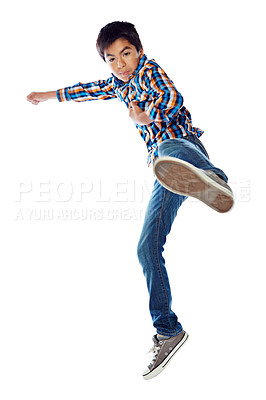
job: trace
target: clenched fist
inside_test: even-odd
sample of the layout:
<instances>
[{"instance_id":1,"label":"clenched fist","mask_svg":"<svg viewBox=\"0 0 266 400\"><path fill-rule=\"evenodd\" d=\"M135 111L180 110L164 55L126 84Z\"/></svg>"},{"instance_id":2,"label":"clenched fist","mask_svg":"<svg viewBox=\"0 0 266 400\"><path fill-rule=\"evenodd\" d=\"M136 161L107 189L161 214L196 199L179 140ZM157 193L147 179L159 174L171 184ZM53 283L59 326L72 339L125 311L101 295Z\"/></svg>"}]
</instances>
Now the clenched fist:
<instances>
[{"instance_id":1,"label":"clenched fist","mask_svg":"<svg viewBox=\"0 0 266 400\"><path fill-rule=\"evenodd\" d=\"M147 114L138 106L133 102L130 103L129 111L129 115L130 117L136 124L141 125L147 125L153 122Z\"/></svg>"},{"instance_id":2,"label":"clenched fist","mask_svg":"<svg viewBox=\"0 0 266 400\"><path fill-rule=\"evenodd\" d=\"M50 99L54 99L57 98L56 93L56 91L52 91L50 92L33 92L28 95L27 98L28 101L35 105L37 105L40 103L38 102L43 102Z\"/></svg>"}]
</instances>

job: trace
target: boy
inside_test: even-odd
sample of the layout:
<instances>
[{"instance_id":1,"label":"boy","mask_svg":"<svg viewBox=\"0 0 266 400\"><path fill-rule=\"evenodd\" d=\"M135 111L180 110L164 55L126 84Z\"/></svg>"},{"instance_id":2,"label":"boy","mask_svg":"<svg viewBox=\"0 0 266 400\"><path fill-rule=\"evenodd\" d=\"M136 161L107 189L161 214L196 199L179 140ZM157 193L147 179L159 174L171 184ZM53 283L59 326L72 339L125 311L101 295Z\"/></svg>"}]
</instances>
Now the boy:
<instances>
[{"instance_id":1,"label":"boy","mask_svg":"<svg viewBox=\"0 0 266 400\"><path fill-rule=\"evenodd\" d=\"M203 132L198 128L193 127L190 113L183 105L183 98L165 72L154 60L148 60L143 51L140 39L134 25L126 22L113 22L102 28L98 36L96 46L100 55L109 66L113 75L108 79L85 84L79 83L73 86L50 92L38 93L34 92L27 96L28 101L35 104L48 99L57 98L59 102L72 100L81 101L100 99L106 100L116 98L125 103L129 111L129 116L134 122L148 149L148 164L153 164L156 179L146 213L142 232L138 244L138 257L146 279L150 297L149 306L153 324L157 332L153 338L152 361L142 375L146 379L152 378L160 373L180 347L184 344L188 337L171 308L171 292L164 259L162 255L163 247L179 208L187 196L193 196L219 212L228 212L233 204L233 193L226 183L228 179L224 172L213 165L203 145L199 139Z\"/></svg>"}]
</instances>

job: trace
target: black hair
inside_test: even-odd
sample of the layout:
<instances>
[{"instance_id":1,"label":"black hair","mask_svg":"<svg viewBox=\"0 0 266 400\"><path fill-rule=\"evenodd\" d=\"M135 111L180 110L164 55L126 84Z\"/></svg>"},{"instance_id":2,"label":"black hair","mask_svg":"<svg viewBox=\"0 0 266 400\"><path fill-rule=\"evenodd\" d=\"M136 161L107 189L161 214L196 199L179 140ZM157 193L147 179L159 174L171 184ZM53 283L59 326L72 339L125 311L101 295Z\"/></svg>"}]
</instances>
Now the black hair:
<instances>
[{"instance_id":1,"label":"black hair","mask_svg":"<svg viewBox=\"0 0 266 400\"><path fill-rule=\"evenodd\" d=\"M138 34L133 23L116 21L111 23L110 23L105 26L100 30L96 43L96 47L100 55L105 62L104 52L110 45L118 39L121 38L127 39L130 43L136 47L137 51L139 51L143 48Z\"/></svg>"}]
</instances>

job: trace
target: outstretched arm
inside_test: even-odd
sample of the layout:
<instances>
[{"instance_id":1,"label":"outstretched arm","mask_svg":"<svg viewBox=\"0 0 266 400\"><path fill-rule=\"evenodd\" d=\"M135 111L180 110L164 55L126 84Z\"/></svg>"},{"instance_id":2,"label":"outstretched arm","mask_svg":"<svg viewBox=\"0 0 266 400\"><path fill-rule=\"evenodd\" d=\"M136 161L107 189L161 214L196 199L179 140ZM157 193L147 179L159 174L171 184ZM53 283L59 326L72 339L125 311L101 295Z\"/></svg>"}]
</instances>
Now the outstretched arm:
<instances>
[{"instance_id":1,"label":"outstretched arm","mask_svg":"<svg viewBox=\"0 0 266 400\"><path fill-rule=\"evenodd\" d=\"M28 95L27 98L28 101L35 105L37 105L40 103L38 102L43 102L50 99L55 99L57 98L56 91L51 91L47 92L33 92Z\"/></svg>"},{"instance_id":2,"label":"outstretched arm","mask_svg":"<svg viewBox=\"0 0 266 400\"><path fill-rule=\"evenodd\" d=\"M106 80L100 80L84 84L79 82L79 83L73 86L48 92L32 92L27 96L27 100L36 105L44 101L57 98L59 102L72 100L77 102L100 99L105 100L116 98L116 93L113 86L113 77Z\"/></svg>"}]
</instances>

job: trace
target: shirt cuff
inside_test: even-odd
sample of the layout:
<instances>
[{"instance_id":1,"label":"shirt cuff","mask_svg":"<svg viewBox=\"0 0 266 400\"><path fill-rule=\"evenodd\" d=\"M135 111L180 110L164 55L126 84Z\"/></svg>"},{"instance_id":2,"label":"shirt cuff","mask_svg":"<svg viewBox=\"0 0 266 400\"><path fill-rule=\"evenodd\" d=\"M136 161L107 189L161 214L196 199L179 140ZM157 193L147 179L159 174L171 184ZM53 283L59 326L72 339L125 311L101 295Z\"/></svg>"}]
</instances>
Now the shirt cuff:
<instances>
[{"instance_id":1,"label":"shirt cuff","mask_svg":"<svg viewBox=\"0 0 266 400\"><path fill-rule=\"evenodd\" d=\"M68 88L64 88L62 89L58 89L56 92L57 98L59 102L68 101L72 100L71 99L70 94L69 96Z\"/></svg>"}]
</instances>

